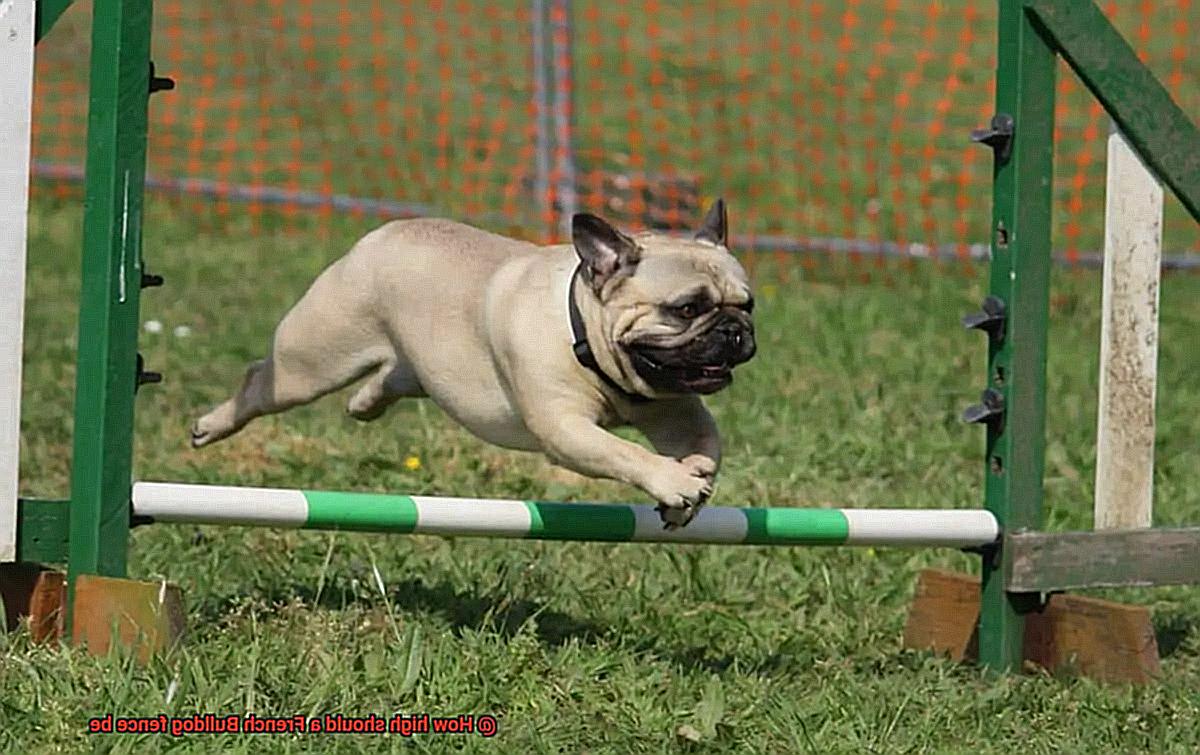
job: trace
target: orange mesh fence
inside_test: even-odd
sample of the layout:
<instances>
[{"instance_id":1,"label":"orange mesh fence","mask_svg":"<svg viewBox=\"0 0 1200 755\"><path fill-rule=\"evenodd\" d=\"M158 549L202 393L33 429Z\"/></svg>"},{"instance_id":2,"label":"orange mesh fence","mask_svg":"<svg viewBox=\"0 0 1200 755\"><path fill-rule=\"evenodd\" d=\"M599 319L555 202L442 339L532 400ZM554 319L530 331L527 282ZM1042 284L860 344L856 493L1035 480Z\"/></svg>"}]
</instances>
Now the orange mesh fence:
<instances>
[{"instance_id":1,"label":"orange mesh fence","mask_svg":"<svg viewBox=\"0 0 1200 755\"><path fill-rule=\"evenodd\" d=\"M728 199L738 244L814 268L834 259L865 276L890 257L969 262L984 256L990 207L991 155L966 137L991 117L995 66L995 3L991 0L773 0L513 0L261 0L222 4L158 0L155 11L154 55L158 73L176 78L178 88L152 97L147 185L220 225L324 228L337 219L438 214L541 240L564 238L564 218L577 209L600 213L632 228L684 229L695 223L707 202L719 194ZM76 3L38 48L34 131L35 191L77 194L84 158L89 3ZM1058 82L1055 252L1070 263L1094 262L1102 244L1107 116L1064 64ZM1187 113L1200 114L1200 0L1101 4ZM1165 252L1200 259L1200 233L1174 198L1167 201Z\"/></svg>"}]
</instances>

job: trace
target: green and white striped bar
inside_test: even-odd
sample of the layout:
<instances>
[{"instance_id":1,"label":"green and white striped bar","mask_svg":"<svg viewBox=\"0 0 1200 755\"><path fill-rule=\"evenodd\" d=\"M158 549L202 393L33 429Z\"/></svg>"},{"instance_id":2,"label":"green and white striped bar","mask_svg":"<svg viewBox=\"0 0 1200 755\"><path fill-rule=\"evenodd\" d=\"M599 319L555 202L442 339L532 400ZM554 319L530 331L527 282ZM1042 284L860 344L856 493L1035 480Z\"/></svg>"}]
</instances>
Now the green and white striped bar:
<instances>
[{"instance_id":1,"label":"green and white striped bar","mask_svg":"<svg viewBox=\"0 0 1200 755\"><path fill-rule=\"evenodd\" d=\"M991 544L1000 536L997 520L986 510L748 508L706 507L685 527L667 531L654 507L646 505L589 503L563 503L218 486L138 481L133 488L133 513L156 522L281 527L325 530L584 541L665 542L763 545L840 545L968 548Z\"/></svg>"}]
</instances>

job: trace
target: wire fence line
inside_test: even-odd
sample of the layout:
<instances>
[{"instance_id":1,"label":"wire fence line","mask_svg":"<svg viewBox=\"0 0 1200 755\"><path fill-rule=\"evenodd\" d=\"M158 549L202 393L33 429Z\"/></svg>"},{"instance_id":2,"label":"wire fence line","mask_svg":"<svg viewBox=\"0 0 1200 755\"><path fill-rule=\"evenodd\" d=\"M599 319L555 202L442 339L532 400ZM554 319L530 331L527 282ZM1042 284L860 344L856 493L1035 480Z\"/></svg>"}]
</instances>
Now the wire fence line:
<instances>
[{"instance_id":1,"label":"wire fence line","mask_svg":"<svg viewBox=\"0 0 1200 755\"><path fill-rule=\"evenodd\" d=\"M593 211L629 227L679 231L696 223L710 199L722 194L731 204L736 242L747 252L862 257L977 260L987 255L991 154L966 139L992 116L995 22L992 0L898 2L894 0L703 0L511 0L355 0L203 4L164 0L156 3L154 55L159 72L177 79L177 90L156 94L151 103L149 188L213 210L218 219L238 207L255 222L266 213L319 222L343 214L379 216L444 215L543 241L567 239L572 211ZM38 49L34 152L37 191L79 192L86 118L88 3L76 3ZM1066 264L1097 265L1102 244L1106 116L1065 66L1058 81L1055 254ZM1200 24L1200 2L1176 0L1162 3L1105 3L1103 7L1188 113L1200 113L1200 57L1191 43ZM1168 266L1189 268L1200 258L1200 232L1171 199L1163 232Z\"/></svg>"}]
</instances>

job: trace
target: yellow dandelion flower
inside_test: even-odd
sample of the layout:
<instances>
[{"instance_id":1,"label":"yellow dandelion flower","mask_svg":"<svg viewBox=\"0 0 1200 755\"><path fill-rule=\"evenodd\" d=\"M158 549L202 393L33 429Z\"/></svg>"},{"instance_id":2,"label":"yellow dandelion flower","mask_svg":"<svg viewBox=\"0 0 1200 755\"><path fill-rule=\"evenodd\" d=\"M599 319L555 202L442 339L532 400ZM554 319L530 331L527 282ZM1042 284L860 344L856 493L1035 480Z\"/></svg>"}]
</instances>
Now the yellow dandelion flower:
<instances>
[{"instance_id":1,"label":"yellow dandelion flower","mask_svg":"<svg viewBox=\"0 0 1200 755\"><path fill-rule=\"evenodd\" d=\"M420 458L414 455L409 455L404 461L404 465L408 470L413 471L421 468L421 462Z\"/></svg>"}]
</instances>

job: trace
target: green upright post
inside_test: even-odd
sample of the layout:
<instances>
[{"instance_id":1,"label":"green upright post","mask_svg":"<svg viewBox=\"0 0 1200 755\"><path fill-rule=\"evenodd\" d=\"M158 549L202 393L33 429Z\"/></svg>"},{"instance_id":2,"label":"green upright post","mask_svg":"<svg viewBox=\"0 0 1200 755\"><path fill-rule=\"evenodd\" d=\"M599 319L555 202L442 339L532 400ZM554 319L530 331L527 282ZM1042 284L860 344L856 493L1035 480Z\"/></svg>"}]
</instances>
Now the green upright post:
<instances>
[{"instance_id":1,"label":"green upright post","mask_svg":"<svg viewBox=\"0 0 1200 755\"><path fill-rule=\"evenodd\" d=\"M35 7L36 19L36 30L35 35L38 42L48 33L65 10L72 4L73 0L38 0Z\"/></svg>"},{"instance_id":2,"label":"green upright post","mask_svg":"<svg viewBox=\"0 0 1200 755\"><path fill-rule=\"evenodd\" d=\"M1056 54L1019 0L1000 0L996 111L1012 117L1014 131L1008 156L998 148L994 173L990 293L1004 303L1006 318L1003 336L990 339L987 385L1003 396L1003 416L988 424L985 505L995 514L1005 533L1041 527L1044 437L1045 373L1051 244L1051 206ZM1020 669L1025 614L1032 608L1031 596L1006 593L1003 582L1007 556L1002 550L985 557L979 639L979 658L986 667L999 671Z\"/></svg>"},{"instance_id":3,"label":"green upright post","mask_svg":"<svg viewBox=\"0 0 1200 755\"><path fill-rule=\"evenodd\" d=\"M74 600L75 578L82 573L124 577L128 545L141 260L142 195L145 166L152 0L94 0L83 248L71 493L68 611Z\"/></svg>"}]
</instances>

